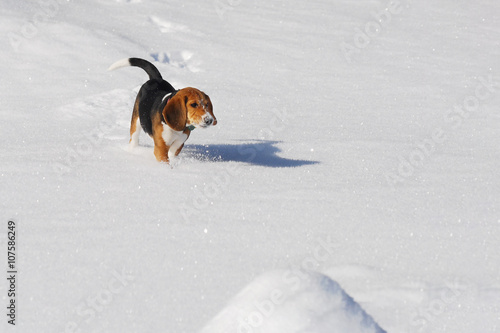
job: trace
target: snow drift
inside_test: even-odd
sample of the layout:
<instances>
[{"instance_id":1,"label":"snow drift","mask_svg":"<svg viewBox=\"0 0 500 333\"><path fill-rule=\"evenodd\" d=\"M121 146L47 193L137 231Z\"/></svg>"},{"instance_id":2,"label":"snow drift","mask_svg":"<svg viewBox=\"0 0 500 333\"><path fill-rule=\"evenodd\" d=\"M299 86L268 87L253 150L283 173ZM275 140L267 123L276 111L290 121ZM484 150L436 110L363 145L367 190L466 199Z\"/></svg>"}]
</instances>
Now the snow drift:
<instances>
[{"instance_id":1,"label":"snow drift","mask_svg":"<svg viewBox=\"0 0 500 333\"><path fill-rule=\"evenodd\" d=\"M357 302L342 289L339 284L325 275L315 272L283 270L278 270L263 274L245 288L203 329L201 333L223 333L228 332L248 333L252 332L267 333L285 332L292 333L296 332L335 333L386 333L378 325L371 316L366 313Z\"/></svg>"}]
</instances>

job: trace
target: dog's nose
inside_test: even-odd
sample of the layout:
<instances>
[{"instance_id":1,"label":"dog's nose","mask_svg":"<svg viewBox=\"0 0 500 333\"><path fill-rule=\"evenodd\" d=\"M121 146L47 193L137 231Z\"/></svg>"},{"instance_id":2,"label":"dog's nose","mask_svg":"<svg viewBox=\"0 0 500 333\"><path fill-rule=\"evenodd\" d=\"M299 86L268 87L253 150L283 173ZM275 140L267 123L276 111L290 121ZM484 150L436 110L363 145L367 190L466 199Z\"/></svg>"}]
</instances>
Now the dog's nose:
<instances>
[{"instance_id":1,"label":"dog's nose","mask_svg":"<svg viewBox=\"0 0 500 333\"><path fill-rule=\"evenodd\" d=\"M211 118L206 117L204 121L207 126L211 125L213 123L213 119Z\"/></svg>"}]
</instances>

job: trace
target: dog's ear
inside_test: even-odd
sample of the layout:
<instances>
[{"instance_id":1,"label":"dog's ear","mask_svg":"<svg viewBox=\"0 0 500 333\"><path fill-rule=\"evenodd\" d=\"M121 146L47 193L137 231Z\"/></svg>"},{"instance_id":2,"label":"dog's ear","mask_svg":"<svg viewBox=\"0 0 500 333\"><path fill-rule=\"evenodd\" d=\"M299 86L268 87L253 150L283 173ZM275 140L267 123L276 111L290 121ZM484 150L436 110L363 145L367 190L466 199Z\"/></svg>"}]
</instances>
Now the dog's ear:
<instances>
[{"instance_id":1,"label":"dog's ear","mask_svg":"<svg viewBox=\"0 0 500 333\"><path fill-rule=\"evenodd\" d=\"M185 129L187 121L187 110L185 98L178 92L172 99L168 101L162 112L163 113L163 117L167 124L174 130L178 131L182 131Z\"/></svg>"},{"instance_id":2,"label":"dog's ear","mask_svg":"<svg viewBox=\"0 0 500 333\"><path fill-rule=\"evenodd\" d=\"M213 112L213 106L209 96L208 95L204 93L205 97L205 98L208 102L208 110L207 110L213 118L214 120L212 124L213 125L215 126L217 124L217 120Z\"/></svg>"}]
</instances>

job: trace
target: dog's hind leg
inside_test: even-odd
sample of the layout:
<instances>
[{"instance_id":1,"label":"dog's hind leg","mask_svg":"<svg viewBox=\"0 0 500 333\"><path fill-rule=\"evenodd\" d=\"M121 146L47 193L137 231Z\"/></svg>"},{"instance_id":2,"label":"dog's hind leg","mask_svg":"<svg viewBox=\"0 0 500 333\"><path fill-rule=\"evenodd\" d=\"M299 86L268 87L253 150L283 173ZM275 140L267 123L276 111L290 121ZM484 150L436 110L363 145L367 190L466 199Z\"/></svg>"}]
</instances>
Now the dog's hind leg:
<instances>
[{"instance_id":1,"label":"dog's hind leg","mask_svg":"<svg viewBox=\"0 0 500 333\"><path fill-rule=\"evenodd\" d=\"M138 99L135 104L133 112L131 122L129 147L133 148L137 147L139 143L139 138L141 130L141 126L140 121L138 106Z\"/></svg>"}]
</instances>

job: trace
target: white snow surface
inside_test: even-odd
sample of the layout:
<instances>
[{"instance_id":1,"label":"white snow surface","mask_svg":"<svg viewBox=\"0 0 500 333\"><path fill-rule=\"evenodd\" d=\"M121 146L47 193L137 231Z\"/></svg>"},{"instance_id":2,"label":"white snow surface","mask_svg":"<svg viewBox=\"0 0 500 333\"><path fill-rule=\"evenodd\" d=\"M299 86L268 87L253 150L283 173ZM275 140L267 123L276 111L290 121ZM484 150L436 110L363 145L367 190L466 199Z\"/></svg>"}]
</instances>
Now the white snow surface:
<instances>
[{"instance_id":1,"label":"white snow surface","mask_svg":"<svg viewBox=\"0 0 500 333\"><path fill-rule=\"evenodd\" d=\"M307 272L333 286L323 291L315 281L300 288L295 302L275 303L275 311L252 330L325 332L357 332L363 325L342 329L347 310L335 302L344 299L387 332L500 332L500 25L500 3L496 0L461 1L361 0L276 1L44 0L2 0L0 7L1 144L0 149L0 252L2 271L7 272L7 221L15 220L17 253L16 326L7 323L8 280L0 278L0 332L200 332L236 320L230 309L255 306L256 294L281 287L274 272ZM193 86L211 95L218 126L193 131L178 159L169 166L155 161L152 140L142 133L139 147L128 149L130 119L135 95L148 76L138 67L106 72L111 63L126 57L139 57L152 61L175 88ZM235 332L219 326L215 331Z\"/></svg>"}]
</instances>

